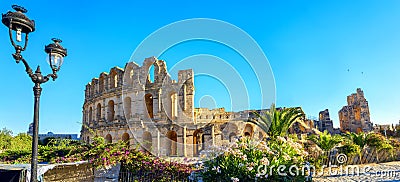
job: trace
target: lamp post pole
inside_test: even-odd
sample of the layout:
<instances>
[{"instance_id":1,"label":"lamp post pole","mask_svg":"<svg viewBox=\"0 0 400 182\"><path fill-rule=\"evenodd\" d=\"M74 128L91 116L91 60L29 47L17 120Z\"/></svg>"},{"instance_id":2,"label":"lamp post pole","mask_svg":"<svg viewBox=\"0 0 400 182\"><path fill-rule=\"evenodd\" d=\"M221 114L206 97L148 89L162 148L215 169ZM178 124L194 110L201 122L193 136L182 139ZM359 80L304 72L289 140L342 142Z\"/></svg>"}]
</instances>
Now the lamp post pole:
<instances>
[{"instance_id":1,"label":"lamp post pole","mask_svg":"<svg viewBox=\"0 0 400 182\"><path fill-rule=\"evenodd\" d=\"M29 19L25 14L28 11L22 7L17 5L13 5L12 8L17 11L13 12L9 11L5 14L2 14L2 22L9 30L9 34L10 40L12 44L15 49L15 53L12 55L16 62L17 63L22 62L24 64L26 72L31 79L34 84L33 90L34 94L34 110L33 125L32 148L31 173L31 182L37 182L38 149L38 142L39 120L39 107L41 92L42 91L41 84L47 82L51 78L55 81L58 72L63 62L63 58L67 55L67 49L63 48L60 44L62 40L53 38L54 43L45 46L45 51L48 55L48 62L52 71L52 73L45 76L41 73L40 67L39 65L34 73L27 62L23 57L21 53L26 49L28 41L28 33L35 31L35 22ZM15 42L12 36L13 35L13 31L15 31L16 39L17 42L22 42L22 34L25 34L25 41L23 47Z\"/></svg>"},{"instance_id":2,"label":"lamp post pole","mask_svg":"<svg viewBox=\"0 0 400 182\"><path fill-rule=\"evenodd\" d=\"M37 169L38 159L37 161L38 155L38 140L39 120L39 110L40 98L42 89L40 85L40 83L35 83L35 86L33 87L34 97L34 109L33 128L32 148L32 152L31 171L31 181L36 181L37 179ZM36 71L36 74L41 74L39 69L39 71Z\"/></svg>"},{"instance_id":3,"label":"lamp post pole","mask_svg":"<svg viewBox=\"0 0 400 182\"><path fill-rule=\"evenodd\" d=\"M32 181L34 181L33 179L37 180L37 166L38 160L37 162L38 152L38 133L39 125L38 127L39 121L39 105L41 92L42 90L39 83L35 83L35 85L33 88L35 100L34 98L34 108L33 135L34 135L32 141L32 160L31 165L32 173L31 177Z\"/></svg>"}]
</instances>

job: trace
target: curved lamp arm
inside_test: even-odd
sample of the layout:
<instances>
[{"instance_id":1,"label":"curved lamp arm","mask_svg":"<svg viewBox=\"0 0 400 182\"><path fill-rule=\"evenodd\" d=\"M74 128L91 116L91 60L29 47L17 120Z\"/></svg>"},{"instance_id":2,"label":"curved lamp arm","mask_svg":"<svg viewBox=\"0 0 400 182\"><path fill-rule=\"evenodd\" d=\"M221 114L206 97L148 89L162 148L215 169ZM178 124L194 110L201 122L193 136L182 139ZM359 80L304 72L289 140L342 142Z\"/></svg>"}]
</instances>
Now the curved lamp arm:
<instances>
[{"instance_id":1,"label":"curved lamp arm","mask_svg":"<svg viewBox=\"0 0 400 182\"><path fill-rule=\"evenodd\" d=\"M47 82L50 78L52 78L54 82L57 77L58 77L56 73L58 71L53 69L53 73L45 76L42 75L40 68L40 66L38 66L34 74L33 72L26 60L20 54L20 59L17 61L22 61L24 65L26 70L25 70L26 72L34 83L39 83L39 84ZM14 57L14 54L13 55Z\"/></svg>"}]
</instances>

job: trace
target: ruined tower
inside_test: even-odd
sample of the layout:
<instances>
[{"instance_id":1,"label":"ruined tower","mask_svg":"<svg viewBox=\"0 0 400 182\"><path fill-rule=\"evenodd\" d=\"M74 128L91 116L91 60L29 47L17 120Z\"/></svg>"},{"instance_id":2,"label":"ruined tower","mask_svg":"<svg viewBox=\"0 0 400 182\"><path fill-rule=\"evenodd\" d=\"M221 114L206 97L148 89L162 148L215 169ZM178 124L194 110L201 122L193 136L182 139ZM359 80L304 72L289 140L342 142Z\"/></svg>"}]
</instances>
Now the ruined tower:
<instances>
[{"instance_id":1,"label":"ruined tower","mask_svg":"<svg viewBox=\"0 0 400 182\"><path fill-rule=\"evenodd\" d=\"M373 126L371 121L370 120L370 114L369 110L368 101L365 99L363 91L359 88L357 88L357 92L347 96L347 106L343 106L343 108L338 112L339 116L340 124L340 130L343 132L354 132L358 133L363 131L364 132L368 132L372 130Z\"/></svg>"}]
</instances>

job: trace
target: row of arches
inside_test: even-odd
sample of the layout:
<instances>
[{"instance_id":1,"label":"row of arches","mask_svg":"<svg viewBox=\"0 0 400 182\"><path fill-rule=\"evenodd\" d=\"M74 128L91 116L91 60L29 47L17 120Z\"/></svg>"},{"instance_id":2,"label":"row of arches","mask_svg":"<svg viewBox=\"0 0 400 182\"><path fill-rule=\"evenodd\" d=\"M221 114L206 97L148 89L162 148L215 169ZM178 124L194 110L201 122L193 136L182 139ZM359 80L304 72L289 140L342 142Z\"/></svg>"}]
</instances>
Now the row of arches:
<instances>
[{"instance_id":1,"label":"row of arches","mask_svg":"<svg viewBox=\"0 0 400 182\"><path fill-rule=\"evenodd\" d=\"M94 78L86 87L86 92L85 90L86 97L91 97L95 95L96 94L100 94L107 91L107 90L111 90L118 87L122 85L122 81L123 69L118 67L115 67L111 69L109 74L105 72L101 73L99 77L100 78Z\"/></svg>"},{"instance_id":2,"label":"row of arches","mask_svg":"<svg viewBox=\"0 0 400 182\"><path fill-rule=\"evenodd\" d=\"M90 105L89 110L87 116L88 121L89 123L95 120L100 121L102 118L102 107L100 103L99 102L96 106L95 111L96 109L95 116L94 118L93 115L93 110L94 110ZM116 112L115 107L115 103L113 100L109 100L107 106L107 113L106 118L107 116L107 121L113 121L115 118L115 114Z\"/></svg>"},{"instance_id":3,"label":"row of arches","mask_svg":"<svg viewBox=\"0 0 400 182\"><path fill-rule=\"evenodd\" d=\"M213 114L209 115L200 115L199 114L198 119L212 119L210 118L215 119L232 119L232 117L235 118L235 115L216 115Z\"/></svg>"},{"instance_id":4,"label":"row of arches","mask_svg":"<svg viewBox=\"0 0 400 182\"><path fill-rule=\"evenodd\" d=\"M176 92L172 92L166 100L168 103L164 105L165 108L167 112L166 113L168 117L172 120L176 119L178 115L178 97ZM99 122L102 118L102 106L99 102L94 109L91 105L89 108L86 115L88 123L89 123L95 120ZM154 103L154 99L153 94L149 93L145 95L145 102L148 116L153 119L155 114ZM107 121L112 121L115 119L115 115L116 111L115 108L116 102L115 104L114 100L109 100L107 104L106 115L106 117L105 115ZM132 116L132 99L129 97L125 97L123 102L125 115L127 120L129 120Z\"/></svg>"},{"instance_id":5,"label":"row of arches","mask_svg":"<svg viewBox=\"0 0 400 182\"><path fill-rule=\"evenodd\" d=\"M130 135L127 133L123 133L121 137L122 141L123 141L129 145L130 143ZM107 134L104 139L105 139L106 143L111 143L113 142L113 138L111 134Z\"/></svg>"},{"instance_id":6,"label":"row of arches","mask_svg":"<svg viewBox=\"0 0 400 182\"><path fill-rule=\"evenodd\" d=\"M166 145L166 155L169 156L176 156L177 154L177 148L178 136L176 132L174 131L168 131L166 136L167 136L165 143ZM153 137L149 131L144 131L142 137L142 147L143 149L148 151L152 151L152 146L153 148L152 141Z\"/></svg>"},{"instance_id":7,"label":"row of arches","mask_svg":"<svg viewBox=\"0 0 400 182\"><path fill-rule=\"evenodd\" d=\"M164 143L164 147L167 156L177 156L178 142L178 136L177 131L171 130L166 133L166 137ZM201 151L205 148L206 134L200 129L196 129L193 133L193 143L191 143L193 147L193 156L198 156ZM143 150L148 151L153 151L153 137L150 131L144 131L142 135L142 139L141 144ZM246 124L242 134L242 136L247 137L254 137L254 128L250 124ZM122 133L121 140L129 144L130 140L130 135L127 133ZM233 142L238 135L234 132L230 132L228 137L230 142ZM107 134L105 137L105 141L108 143L113 143L113 138L111 134ZM262 138L262 134L260 131L260 139Z\"/></svg>"},{"instance_id":8,"label":"row of arches","mask_svg":"<svg viewBox=\"0 0 400 182\"><path fill-rule=\"evenodd\" d=\"M167 103L163 105L167 115L171 120L175 120L178 116L178 96L176 92L171 92L167 98L165 100ZM145 93L145 102L148 116L150 117L148 118L154 118L155 113L154 104L154 97L151 93L147 93L146 95ZM158 102L159 103L161 102L160 98L157 99L159 99ZM158 110L162 109L163 108L159 107Z\"/></svg>"}]
</instances>

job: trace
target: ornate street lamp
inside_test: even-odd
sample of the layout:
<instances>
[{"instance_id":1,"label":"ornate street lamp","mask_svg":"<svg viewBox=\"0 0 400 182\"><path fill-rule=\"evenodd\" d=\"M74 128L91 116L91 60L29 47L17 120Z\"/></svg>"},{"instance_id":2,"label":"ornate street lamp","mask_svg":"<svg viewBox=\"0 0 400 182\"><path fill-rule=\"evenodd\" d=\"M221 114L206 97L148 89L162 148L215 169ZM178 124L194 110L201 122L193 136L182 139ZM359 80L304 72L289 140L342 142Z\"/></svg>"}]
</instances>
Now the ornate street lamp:
<instances>
[{"instance_id":1,"label":"ornate street lamp","mask_svg":"<svg viewBox=\"0 0 400 182\"><path fill-rule=\"evenodd\" d=\"M29 33L35 31L35 22L29 19L25 14L28 11L23 7L16 5L11 6L16 11L14 12L9 11L5 14L2 14L2 22L9 30L9 34L10 40L12 44L15 49L15 53L11 55L13 56L17 64L22 61L25 67L27 73L33 82L34 84L33 90L34 92L34 108L33 129L32 150L31 173L31 181L36 182L37 180L37 166L38 144L38 135L39 113L39 107L40 97L42 89L40 85L46 82L52 77L53 81L57 78L57 74L63 62L63 58L67 55L67 50L60 45L62 41L58 39L53 38L54 43L45 46L45 52L49 55L47 60L52 70L52 73L46 76L42 76L39 65L34 73L30 67L27 62L23 57L21 53L26 49L28 42L28 37ZM14 42L13 36L13 32L15 35L15 40ZM22 42L21 45L17 44L16 42ZM23 36L25 38L23 41ZM23 43L23 47L21 46Z\"/></svg>"}]
</instances>

